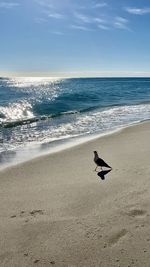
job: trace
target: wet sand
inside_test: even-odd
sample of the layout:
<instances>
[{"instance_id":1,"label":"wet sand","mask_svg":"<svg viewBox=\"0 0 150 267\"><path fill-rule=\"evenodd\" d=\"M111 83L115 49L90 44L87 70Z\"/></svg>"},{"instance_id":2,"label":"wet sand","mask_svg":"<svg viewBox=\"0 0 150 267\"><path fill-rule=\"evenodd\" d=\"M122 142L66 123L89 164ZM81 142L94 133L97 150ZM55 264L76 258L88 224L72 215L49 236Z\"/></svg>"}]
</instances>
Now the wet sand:
<instances>
[{"instance_id":1,"label":"wet sand","mask_svg":"<svg viewBox=\"0 0 150 267\"><path fill-rule=\"evenodd\" d=\"M149 267L150 251L150 149L149 141L150 131L150 122L145 123L130 127L118 132L77 146L60 152L44 156L25 163L10 167L0 172L0 205L1 209L0 218L0 227L1 231L0 244L0 267L13 267L46 266L79 267L96 266L105 267L125 267L130 266L143 267ZM99 153L113 168L111 172L107 174L105 180L101 180L94 171L95 167L93 160L93 150L97 150Z\"/></svg>"}]
</instances>

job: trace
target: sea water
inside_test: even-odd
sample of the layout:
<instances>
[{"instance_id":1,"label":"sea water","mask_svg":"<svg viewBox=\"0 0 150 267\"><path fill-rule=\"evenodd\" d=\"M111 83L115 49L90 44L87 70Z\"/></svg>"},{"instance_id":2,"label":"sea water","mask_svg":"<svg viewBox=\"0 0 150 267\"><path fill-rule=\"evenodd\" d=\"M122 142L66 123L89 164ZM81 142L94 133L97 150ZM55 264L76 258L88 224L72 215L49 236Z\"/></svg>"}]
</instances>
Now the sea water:
<instances>
[{"instance_id":1,"label":"sea water","mask_svg":"<svg viewBox=\"0 0 150 267\"><path fill-rule=\"evenodd\" d=\"M135 123L150 119L150 78L71 78L67 79L57 78L32 77L6 78L1 77L0 80L0 160L1 166L9 162L12 163L28 159L32 156L36 156L42 153L51 151L56 148L58 149L62 147L62 144L69 145L78 140L86 140L96 135L107 133Z\"/></svg>"}]
</instances>

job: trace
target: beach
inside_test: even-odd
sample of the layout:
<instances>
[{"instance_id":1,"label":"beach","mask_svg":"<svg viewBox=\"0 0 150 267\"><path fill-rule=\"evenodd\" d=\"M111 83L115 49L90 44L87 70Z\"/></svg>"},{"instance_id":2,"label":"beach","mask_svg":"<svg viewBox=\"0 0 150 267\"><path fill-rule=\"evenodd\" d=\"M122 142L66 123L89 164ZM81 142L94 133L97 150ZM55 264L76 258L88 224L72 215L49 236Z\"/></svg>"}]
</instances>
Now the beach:
<instances>
[{"instance_id":1,"label":"beach","mask_svg":"<svg viewBox=\"0 0 150 267\"><path fill-rule=\"evenodd\" d=\"M121 130L113 134L104 136L93 140L59 152L39 157L30 161L10 167L0 171L0 201L1 205L0 224L1 229L0 256L0 267L22 267L43 266L78 267L98 266L103 267L127 267L131 266L142 267L140 266L149 267L150 249L150 167L149 163L150 155L149 137L150 129L150 122L144 122ZM100 156L106 160L114 169L107 175L105 180L101 180L94 171L95 167L93 160L93 151L98 150Z\"/></svg>"}]
</instances>

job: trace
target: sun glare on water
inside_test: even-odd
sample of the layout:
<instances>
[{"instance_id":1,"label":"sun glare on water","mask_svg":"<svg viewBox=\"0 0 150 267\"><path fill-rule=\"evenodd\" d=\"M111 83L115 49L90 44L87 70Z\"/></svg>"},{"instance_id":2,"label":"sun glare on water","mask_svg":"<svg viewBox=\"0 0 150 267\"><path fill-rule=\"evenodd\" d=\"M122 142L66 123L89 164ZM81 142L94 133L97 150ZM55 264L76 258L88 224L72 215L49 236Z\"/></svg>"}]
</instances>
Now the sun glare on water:
<instances>
[{"instance_id":1,"label":"sun glare on water","mask_svg":"<svg viewBox=\"0 0 150 267\"><path fill-rule=\"evenodd\" d=\"M27 87L32 86L36 87L40 85L46 85L50 83L54 83L60 80L62 80L62 78L56 77L17 77L13 78L9 78L8 80L8 84L16 87Z\"/></svg>"}]
</instances>

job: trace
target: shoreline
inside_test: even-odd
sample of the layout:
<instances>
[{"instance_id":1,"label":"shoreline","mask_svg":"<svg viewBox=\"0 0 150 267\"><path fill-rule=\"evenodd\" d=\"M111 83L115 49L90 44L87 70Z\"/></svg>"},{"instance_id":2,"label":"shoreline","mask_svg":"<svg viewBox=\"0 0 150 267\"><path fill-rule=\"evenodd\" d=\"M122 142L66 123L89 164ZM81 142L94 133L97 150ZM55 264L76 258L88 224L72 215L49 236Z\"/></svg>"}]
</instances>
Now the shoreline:
<instances>
[{"instance_id":1,"label":"shoreline","mask_svg":"<svg viewBox=\"0 0 150 267\"><path fill-rule=\"evenodd\" d=\"M56 146L54 146L50 143L45 143L37 145L32 145L19 150L16 151L18 151L18 155L14 160L10 159L11 158L6 159L6 163L3 163L0 167L0 172L8 168L9 168L35 160L39 158L47 156L52 154L57 153L73 148L77 146L83 145L89 142L91 142L100 138L105 138L105 136L113 135L127 128L134 127L134 126L150 122L150 120L142 120L144 121L134 122L127 125L123 125L119 127L106 132L89 135L74 137L67 139L61 140L59 146L57 143L59 143L59 139L54 145L56 144ZM8 154L15 153L17 152L9 149ZM45 151L43 153L41 146L46 147L47 144L48 148L44 148ZM16 163L15 159L16 160L18 161ZM20 158L21 155L21 160ZM5 162L5 158L4 161Z\"/></svg>"},{"instance_id":2,"label":"shoreline","mask_svg":"<svg viewBox=\"0 0 150 267\"><path fill-rule=\"evenodd\" d=\"M149 267L149 261L150 253L149 249L150 239L150 200L149 196L150 192L150 169L149 162L150 154L149 141L150 123L146 122L132 127L128 127L114 134L108 135L62 151L37 158L33 160L8 168L0 172L0 196L1 210L0 223L1 231L0 254L0 266L5 267L15 266L20 267L49 266L53 265L59 267L100 267L125 267L129 266L142 267L140 266ZM95 165L93 161L93 150L97 150L104 160L114 168L106 177L105 181L101 180L94 171Z\"/></svg>"}]
</instances>

